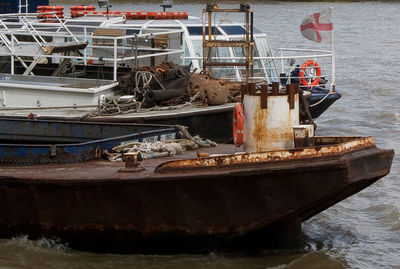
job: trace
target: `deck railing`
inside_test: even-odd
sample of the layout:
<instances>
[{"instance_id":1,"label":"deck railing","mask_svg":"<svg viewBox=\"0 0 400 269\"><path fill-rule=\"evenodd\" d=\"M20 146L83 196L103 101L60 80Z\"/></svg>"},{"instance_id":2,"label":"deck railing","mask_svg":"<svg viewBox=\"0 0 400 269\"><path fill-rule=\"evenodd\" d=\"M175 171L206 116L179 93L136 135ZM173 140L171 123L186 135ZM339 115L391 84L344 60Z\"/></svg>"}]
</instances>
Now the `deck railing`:
<instances>
[{"instance_id":1,"label":"deck railing","mask_svg":"<svg viewBox=\"0 0 400 269\"><path fill-rule=\"evenodd\" d=\"M253 76L250 77L250 80L265 80L269 83L276 81L281 81L279 82L302 79L300 77L293 74L296 68L300 69L303 63L308 60L317 61L322 73L320 76L314 76L314 78L318 77L330 82L328 84L331 88L335 86L334 53L333 55L331 51L311 49L298 49L280 48L275 53L276 56L254 56L253 58L255 63L258 63L258 69L256 64L253 69ZM232 74L232 67L227 68L221 67L211 69L214 74ZM220 60L243 61L246 57L213 57L213 60ZM235 67L235 75L233 79L240 81L244 78L240 75L244 72L244 69L239 67ZM193 60L200 61L204 58L199 56L200 57L184 57L183 61ZM274 61L273 65L265 63L268 61Z\"/></svg>"},{"instance_id":2,"label":"deck railing","mask_svg":"<svg viewBox=\"0 0 400 269\"><path fill-rule=\"evenodd\" d=\"M10 73L14 75L14 61L17 57L31 60L24 61L33 61L39 57L51 59L54 61L60 61L64 59L70 59L76 61L80 61L85 64L95 62L99 65L113 65L113 79L117 81L117 67L129 64L135 67L140 59L146 59L155 57L179 54L183 54L183 49L179 48L168 48L168 44L164 47L154 47L154 41L157 37L176 34L182 34L184 30L151 29L152 33L113 36L101 35L94 35L88 29L94 26L72 26L80 28L80 33L72 33L63 22L61 28L59 23L43 23L43 26L39 26L30 24L31 28L0 28L0 35L9 36L10 44L0 50L0 56L11 56L11 69ZM88 44L81 54L72 55L64 55L60 53L49 54L40 49L46 46L61 45L66 42L79 42L87 42ZM12 17L21 17L25 21L29 18L36 18L36 14L9 14L0 16L0 21ZM41 42L38 47L37 53L34 56L31 51L24 50L23 47L37 43L39 35L41 40L50 40ZM104 56L93 56L93 52L100 49L104 50ZM30 38L33 42L14 42L14 40L25 40ZM142 45L148 40L148 46Z\"/></svg>"}]
</instances>

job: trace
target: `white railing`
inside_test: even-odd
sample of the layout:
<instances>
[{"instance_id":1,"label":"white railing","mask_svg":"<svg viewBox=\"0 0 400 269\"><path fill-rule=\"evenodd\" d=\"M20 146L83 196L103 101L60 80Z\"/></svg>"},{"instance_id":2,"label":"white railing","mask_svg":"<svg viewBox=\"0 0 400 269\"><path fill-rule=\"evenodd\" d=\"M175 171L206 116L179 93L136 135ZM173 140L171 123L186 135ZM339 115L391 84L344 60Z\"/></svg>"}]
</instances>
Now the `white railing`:
<instances>
[{"instance_id":1,"label":"white railing","mask_svg":"<svg viewBox=\"0 0 400 269\"><path fill-rule=\"evenodd\" d=\"M324 78L330 82L330 88L335 87L335 72L333 63L334 59L334 55L330 51L307 49L295 49L281 48L276 51L275 56L257 56L253 57L254 62L259 61L264 61L271 60L275 62L275 64L269 66L278 66L275 68L268 68L266 63L263 68L253 68L258 73L264 73L264 76L252 76L251 79L256 80L265 80L269 83L273 81L289 80L294 79L299 79L302 77L296 76L292 76L292 71L301 67L302 63L295 64L293 61L300 60L312 60L317 61L322 71L320 78ZM241 61L245 60L245 57L211 57L214 61L222 60ZM234 69L231 67L215 67L211 70L218 70L218 73L226 73L228 69ZM195 60L199 61L204 60L202 56L194 57L183 56L183 61L188 60ZM245 70L244 67L234 67L235 69L239 70L239 75L241 70ZM241 81L242 77L237 77L236 80ZM259 66L262 66L261 62L259 62ZM277 74L268 76L267 74ZM285 76L281 76L280 74L285 74Z\"/></svg>"},{"instance_id":2,"label":"white railing","mask_svg":"<svg viewBox=\"0 0 400 269\"><path fill-rule=\"evenodd\" d=\"M24 51L20 49L16 50L17 46L31 45L37 42L37 36L44 40L53 40L53 42L43 42L38 45L60 45L67 41L72 42L88 42L87 46L83 51L83 55L78 55L43 54L39 56L51 59L69 59L79 61L79 60L86 64L90 61L100 61L106 65L113 65L113 79L117 81L117 70L119 65L133 61L136 65L139 59L143 59L161 56L165 56L183 53L183 49L159 48L155 48L138 45L139 40L153 39L161 35L182 34L184 30L172 30L140 34L126 35L118 36L94 35L86 29L94 26L85 26L73 25L73 27L82 27L82 33L78 34L72 33L64 23L56 23L52 24L50 23L39 27L35 26L35 29L31 23L29 28L9 29L0 29L0 35L9 35L11 40L19 40L15 37L30 36L36 41L28 42L20 42L16 44L12 42L7 50L0 51L0 56L10 56L13 64L15 58L21 57L28 58L38 57L38 55L34 55L30 52ZM91 54L97 49L104 49L108 53L103 57L95 57ZM28 17L35 17L39 14L12 14L11 16L18 17L23 17L25 22ZM0 15L0 22L3 18L10 17L8 13L7 15ZM11 64L12 68L11 73L14 73L14 65ZM55 43L54 40L63 40ZM55 19L59 18L54 13Z\"/></svg>"},{"instance_id":3,"label":"white railing","mask_svg":"<svg viewBox=\"0 0 400 269\"><path fill-rule=\"evenodd\" d=\"M139 41L154 39L161 35L183 34L183 30L150 29L152 32L141 34L124 35L120 36L95 35L87 29L94 26L89 26L71 25L75 28L80 28L80 33L72 33L65 24L61 23L45 24L38 26L36 23L33 30L30 23L28 29L10 29L6 28L0 29L0 35L6 35L10 36L10 40L18 40L15 36L31 36L38 35L45 40L58 40L61 44L66 41L77 42L77 41L88 42L87 47L81 51L83 55L77 55L45 54L40 56L45 58L62 60L67 58L76 61L80 61L84 64L94 61L113 67L113 79L117 80L117 70L119 66L129 63L137 65L139 60L156 57L180 54L182 63L188 60L203 61L202 56L194 57L187 57L184 53L184 49L180 48L153 48L150 46L143 46L139 45ZM332 89L335 85L334 54L330 51L320 50L280 48L276 51L275 56L257 56L253 57L255 69L254 76L250 79L265 80L269 83L273 81L281 81L287 79L299 79L299 77L292 76L292 72L302 64L302 60L317 59L322 71L321 77L327 78L330 82ZM27 45L27 42L11 42L9 50L3 50L0 55L9 55L12 59L12 68L11 73L14 73L14 58L33 58L32 53L26 53L22 50L16 50L17 46ZM241 81L244 69L245 68L236 66L234 67L213 67L213 70L218 70L221 75L225 74L229 77ZM228 61L244 61L246 57L213 57L214 59ZM108 51L103 57L95 56L93 53L101 49ZM14 14L13 16L22 17L32 17L36 20L37 14ZM11 16L10 15L0 15L0 20ZM105 28L124 30L124 28L112 28L112 25ZM294 61L301 61L301 63L294 64ZM135 30L131 26L128 30ZM60 21L58 17L54 15L57 20ZM280 74L286 74L282 77Z\"/></svg>"}]
</instances>

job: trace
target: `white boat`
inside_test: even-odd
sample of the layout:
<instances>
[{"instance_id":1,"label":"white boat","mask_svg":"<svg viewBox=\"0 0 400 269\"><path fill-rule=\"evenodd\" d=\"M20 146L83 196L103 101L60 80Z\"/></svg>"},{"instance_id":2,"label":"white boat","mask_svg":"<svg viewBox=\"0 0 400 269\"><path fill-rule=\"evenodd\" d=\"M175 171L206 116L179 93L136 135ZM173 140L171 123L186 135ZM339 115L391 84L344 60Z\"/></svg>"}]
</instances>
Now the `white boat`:
<instances>
[{"instance_id":1,"label":"white boat","mask_svg":"<svg viewBox=\"0 0 400 269\"><path fill-rule=\"evenodd\" d=\"M0 35L2 43L0 51L3 61L3 72L9 72L0 75L0 116L24 117L33 112L44 119L82 119L94 121L141 122L157 122L188 125L193 133L223 141L230 140L232 131L232 112L234 104L230 103L214 106L200 106L195 103L187 103L181 106L146 109L141 109L127 114L107 115L100 115L93 113L94 105L100 105L106 99L120 94L117 82L120 76L138 67L145 66L153 66L170 61L184 65L190 65L192 70L201 70L203 58L203 21L199 18L178 19L130 20L126 16L114 15L90 15L62 20L55 14L49 14L53 17L50 21L36 18L42 13L28 14L8 14L0 15ZM267 84L280 81L282 89L287 82L299 78L291 76L298 66L293 62L312 59L319 62L324 71L323 76L326 83L312 93L310 110L312 117L316 118L341 96L335 89L334 55L331 51L313 50L279 49L276 55L272 51L266 34L254 28L252 34L254 42L253 71L248 81L262 81ZM222 21L211 28L216 40L239 41L247 34L244 24ZM213 60L237 63L245 61L245 49L237 47L216 47L213 53ZM218 66L207 69L214 76L238 82L245 81L245 66ZM210 121L219 126L218 130L210 130ZM90 99L82 98L82 93L92 92ZM59 96L62 91L67 93L68 98ZM67 87L56 81L67 81Z\"/></svg>"}]
</instances>

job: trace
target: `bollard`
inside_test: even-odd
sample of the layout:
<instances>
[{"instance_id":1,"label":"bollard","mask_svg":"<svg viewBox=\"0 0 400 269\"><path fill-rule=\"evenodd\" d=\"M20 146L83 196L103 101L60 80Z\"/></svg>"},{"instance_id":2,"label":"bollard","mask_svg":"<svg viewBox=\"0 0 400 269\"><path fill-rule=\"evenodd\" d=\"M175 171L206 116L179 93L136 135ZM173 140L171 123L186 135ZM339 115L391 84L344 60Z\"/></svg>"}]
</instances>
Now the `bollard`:
<instances>
[{"instance_id":1,"label":"bollard","mask_svg":"<svg viewBox=\"0 0 400 269\"><path fill-rule=\"evenodd\" d=\"M129 152L125 154L126 161L125 159L125 168L119 170L119 172L137 172L145 170L145 168L141 167L139 167L139 160L138 155L140 155L136 152Z\"/></svg>"}]
</instances>

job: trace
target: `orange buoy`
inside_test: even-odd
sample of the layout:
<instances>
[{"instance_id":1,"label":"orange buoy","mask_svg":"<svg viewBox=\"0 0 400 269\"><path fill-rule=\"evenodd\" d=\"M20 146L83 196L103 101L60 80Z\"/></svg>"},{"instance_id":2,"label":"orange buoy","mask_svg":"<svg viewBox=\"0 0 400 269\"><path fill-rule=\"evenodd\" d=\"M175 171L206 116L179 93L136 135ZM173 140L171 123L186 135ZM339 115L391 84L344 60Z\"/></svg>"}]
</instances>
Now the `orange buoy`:
<instances>
[{"instance_id":1,"label":"orange buoy","mask_svg":"<svg viewBox=\"0 0 400 269\"><path fill-rule=\"evenodd\" d=\"M54 13L59 18L64 18L64 7L62 6L38 6L37 9L37 13ZM42 15L41 14L37 15L38 20L39 19L43 19L39 22L58 22L58 20L52 15L54 14L44 14ZM42 20L44 19L53 19L51 20Z\"/></svg>"},{"instance_id":2,"label":"orange buoy","mask_svg":"<svg viewBox=\"0 0 400 269\"><path fill-rule=\"evenodd\" d=\"M148 19L157 20L171 19L170 18L170 12L149 12Z\"/></svg>"},{"instance_id":3,"label":"orange buoy","mask_svg":"<svg viewBox=\"0 0 400 269\"><path fill-rule=\"evenodd\" d=\"M53 15L49 14L46 14L42 15L38 15L37 18L41 19L45 19L50 18L55 19L55 17ZM64 17L63 15L59 15L58 18L64 18Z\"/></svg>"},{"instance_id":4,"label":"orange buoy","mask_svg":"<svg viewBox=\"0 0 400 269\"><path fill-rule=\"evenodd\" d=\"M244 125L243 108L241 103L236 103L236 104L233 111L233 137L235 145L239 145L243 144L244 130Z\"/></svg>"},{"instance_id":5,"label":"orange buoy","mask_svg":"<svg viewBox=\"0 0 400 269\"><path fill-rule=\"evenodd\" d=\"M84 13L83 12L75 11L71 11L70 15L71 15L72 18L80 17L84 16Z\"/></svg>"},{"instance_id":6,"label":"orange buoy","mask_svg":"<svg viewBox=\"0 0 400 269\"><path fill-rule=\"evenodd\" d=\"M321 71L321 69L316 61L310 60L306 60L308 61L304 62L300 69L299 75L301 84L303 86L307 86L309 87L318 85L320 81ZM314 67L316 71L316 77L313 81L309 83L305 78L305 71L309 66L314 66Z\"/></svg>"},{"instance_id":7,"label":"orange buoy","mask_svg":"<svg viewBox=\"0 0 400 269\"><path fill-rule=\"evenodd\" d=\"M188 19L188 13L186 12L176 12L177 17L174 18L176 19Z\"/></svg>"},{"instance_id":8,"label":"orange buoy","mask_svg":"<svg viewBox=\"0 0 400 269\"><path fill-rule=\"evenodd\" d=\"M140 19L144 19L144 20L148 19L148 12L139 11L138 13L137 11L137 18Z\"/></svg>"},{"instance_id":9,"label":"orange buoy","mask_svg":"<svg viewBox=\"0 0 400 269\"><path fill-rule=\"evenodd\" d=\"M93 11L97 8L95 6L89 5L85 5L81 6L71 6L70 9L72 11Z\"/></svg>"},{"instance_id":10,"label":"orange buoy","mask_svg":"<svg viewBox=\"0 0 400 269\"><path fill-rule=\"evenodd\" d=\"M37 8L37 12L44 12L59 11L63 11L64 9L64 7L62 6L38 6Z\"/></svg>"}]
</instances>

